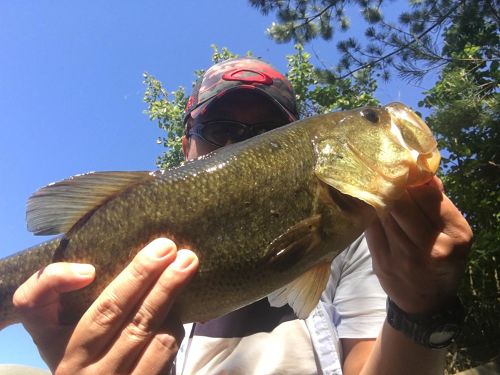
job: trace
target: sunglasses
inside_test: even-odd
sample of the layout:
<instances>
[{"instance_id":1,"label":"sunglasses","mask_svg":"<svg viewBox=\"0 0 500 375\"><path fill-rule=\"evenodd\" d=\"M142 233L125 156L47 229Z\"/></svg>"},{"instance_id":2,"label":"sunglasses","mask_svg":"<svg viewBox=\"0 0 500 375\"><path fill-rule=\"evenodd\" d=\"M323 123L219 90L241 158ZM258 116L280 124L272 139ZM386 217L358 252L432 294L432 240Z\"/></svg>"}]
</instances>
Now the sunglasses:
<instances>
[{"instance_id":1,"label":"sunglasses","mask_svg":"<svg viewBox=\"0 0 500 375\"><path fill-rule=\"evenodd\" d=\"M242 141L276 128L285 125L284 123L279 123L267 122L248 125L237 121L225 120L214 120L196 124L190 129L186 133L187 136L197 136L201 138L205 141L215 146L220 147L224 146L230 143L234 143Z\"/></svg>"}]
</instances>

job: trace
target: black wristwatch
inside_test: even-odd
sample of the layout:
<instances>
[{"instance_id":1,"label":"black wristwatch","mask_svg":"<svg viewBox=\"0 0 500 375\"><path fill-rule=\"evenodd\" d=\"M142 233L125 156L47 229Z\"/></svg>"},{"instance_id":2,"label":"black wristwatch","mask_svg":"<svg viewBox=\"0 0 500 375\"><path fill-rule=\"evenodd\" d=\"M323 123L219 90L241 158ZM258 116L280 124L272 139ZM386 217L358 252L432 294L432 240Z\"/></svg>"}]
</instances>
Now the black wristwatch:
<instances>
[{"instance_id":1,"label":"black wristwatch","mask_svg":"<svg viewBox=\"0 0 500 375\"><path fill-rule=\"evenodd\" d=\"M457 335L463 323L465 316L465 310L460 300L457 296L455 300L446 310L432 315L409 314L400 309L388 296L387 301L387 320L391 327L405 335L420 345L430 348L437 349L447 347Z\"/></svg>"}]
</instances>

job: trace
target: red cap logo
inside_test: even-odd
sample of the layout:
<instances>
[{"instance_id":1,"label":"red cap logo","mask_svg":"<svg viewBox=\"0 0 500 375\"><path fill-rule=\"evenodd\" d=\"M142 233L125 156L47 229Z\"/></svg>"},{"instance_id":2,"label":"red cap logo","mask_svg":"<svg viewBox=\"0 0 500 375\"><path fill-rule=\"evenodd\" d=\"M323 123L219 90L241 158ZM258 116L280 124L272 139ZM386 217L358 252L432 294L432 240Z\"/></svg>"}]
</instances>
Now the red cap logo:
<instances>
[{"instance_id":1,"label":"red cap logo","mask_svg":"<svg viewBox=\"0 0 500 375\"><path fill-rule=\"evenodd\" d=\"M264 73L248 69L238 69L225 73L222 77L222 79L228 81L238 81L251 84L256 83L267 85L272 85L273 81L271 77ZM236 76L241 73L250 73L254 75L248 76Z\"/></svg>"}]
</instances>

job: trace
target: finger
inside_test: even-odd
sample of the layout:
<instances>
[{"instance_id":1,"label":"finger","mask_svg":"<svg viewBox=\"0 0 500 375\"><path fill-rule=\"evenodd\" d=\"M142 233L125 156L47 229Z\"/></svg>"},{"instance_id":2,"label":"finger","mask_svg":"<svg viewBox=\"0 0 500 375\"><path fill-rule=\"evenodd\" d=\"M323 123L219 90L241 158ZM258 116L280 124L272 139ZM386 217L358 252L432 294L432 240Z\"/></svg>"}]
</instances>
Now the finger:
<instances>
[{"instance_id":1,"label":"finger","mask_svg":"<svg viewBox=\"0 0 500 375\"><path fill-rule=\"evenodd\" d=\"M381 275L390 269L390 249L384 229L380 220L377 216L373 221L371 225L365 230L365 234L368 246L372 259L373 268L376 275Z\"/></svg>"},{"instance_id":2,"label":"finger","mask_svg":"<svg viewBox=\"0 0 500 375\"><path fill-rule=\"evenodd\" d=\"M79 289L89 284L94 280L95 274L95 268L89 264L63 263L54 263L45 267L34 274L24 283L17 289L13 297L13 304L26 326L42 327L47 324L57 324L58 318L57 311L59 304L59 297L61 293L67 292Z\"/></svg>"},{"instance_id":3,"label":"finger","mask_svg":"<svg viewBox=\"0 0 500 375\"><path fill-rule=\"evenodd\" d=\"M40 354L44 360L52 369L61 359L69 337L71 333L71 327L60 327L58 323L59 299L61 293L77 290L89 284L94 280L95 270L93 266L87 264L55 263L49 265L33 275L17 289L13 297L13 302L25 328L30 334L34 342L39 348Z\"/></svg>"},{"instance_id":4,"label":"finger","mask_svg":"<svg viewBox=\"0 0 500 375\"><path fill-rule=\"evenodd\" d=\"M398 267L398 269L406 269L420 256L420 252L399 225L391 214L387 214L378 218L365 232L367 237L370 252L372 256L374 272L380 277L389 277L394 274L394 267Z\"/></svg>"},{"instance_id":5,"label":"finger","mask_svg":"<svg viewBox=\"0 0 500 375\"><path fill-rule=\"evenodd\" d=\"M416 265L416 262L424 261L425 257L428 253L428 248L420 248L415 242L414 238L410 238L408 234L401 226L400 222L396 219L392 213L381 217L381 224L384 230L391 257L390 262L392 262L391 267L398 266L396 267L408 268L409 265Z\"/></svg>"},{"instance_id":6,"label":"finger","mask_svg":"<svg viewBox=\"0 0 500 375\"><path fill-rule=\"evenodd\" d=\"M84 361L94 359L98 356L112 343L117 332L122 329L123 324L161 273L175 258L176 246L172 241L165 239L158 239L152 242L139 252L128 266L110 283L82 317L77 326L67 348L67 352L72 354L71 358Z\"/></svg>"},{"instance_id":7,"label":"finger","mask_svg":"<svg viewBox=\"0 0 500 375\"><path fill-rule=\"evenodd\" d=\"M163 374L169 372L177 353L184 334L184 330L179 320L176 327L167 327L164 332L160 332L155 335L148 346L145 349L140 359L131 373L137 375L148 373L149 374Z\"/></svg>"},{"instance_id":8,"label":"finger","mask_svg":"<svg viewBox=\"0 0 500 375\"><path fill-rule=\"evenodd\" d=\"M399 226L395 219L390 215L386 215L380 221L376 220L374 223L366 232L369 249L372 256L373 269L379 280L383 289L390 297L395 302L406 311L414 311L414 300L420 301L422 293L416 292L413 281L416 277L420 286L422 276L424 281L426 276L419 273L422 269L421 265L426 263L426 258L421 250L416 248ZM407 304L408 299L412 305ZM419 308L422 304L417 303Z\"/></svg>"},{"instance_id":9,"label":"finger","mask_svg":"<svg viewBox=\"0 0 500 375\"><path fill-rule=\"evenodd\" d=\"M466 248L470 247L472 236L472 231L464 216L460 211L443 192L444 190L441 181L436 178L429 183L421 188L423 189L410 189L409 192L414 200L429 219L435 226L440 228L440 231L448 236L459 246Z\"/></svg>"},{"instance_id":10,"label":"finger","mask_svg":"<svg viewBox=\"0 0 500 375\"><path fill-rule=\"evenodd\" d=\"M437 219L431 221L427 215L422 210L416 199L423 199L430 200L428 196L424 194L422 197L414 198L409 192L405 192L401 199L395 202L389 215L393 217L399 227L414 246L419 249L429 249L440 231L441 226L437 227ZM432 206L435 211L440 209L435 205L439 205L439 201L434 200L433 203L429 203L428 206Z\"/></svg>"},{"instance_id":11,"label":"finger","mask_svg":"<svg viewBox=\"0 0 500 375\"><path fill-rule=\"evenodd\" d=\"M473 233L468 223L462 214L454 204L444 194L440 208L439 217L442 223L441 233L437 239L434 248L435 256L439 258L444 259L449 256L461 258L465 261L472 242Z\"/></svg>"},{"instance_id":12,"label":"finger","mask_svg":"<svg viewBox=\"0 0 500 375\"><path fill-rule=\"evenodd\" d=\"M444 198L442 182L437 178L432 180L428 183L417 187L408 188L408 194L421 211L434 227L441 228L443 227L443 222L440 214L441 212L441 208Z\"/></svg>"},{"instance_id":13,"label":"finger","mask_svg":"<svg viewBox=\"0 0 500 375\"><path fill-rule=\"evenodd\" d=\"M438 177L437 176L433 176L433 177L428 183L427 181L427 185L431 186L435 186L441 193L444 193L445 190L444 187L442 180Z\"/></svg>"},{"instance_id":14,"label":"finger","mask_svg":"<svg viewBox=\"0 0 500 375\"><path fill-rule=\"evenodd\" d=\"M120 333L118 338L103 359L109 363L119 364L120 368L110 368L112 373L131 369L146 346L151 343L155 348L159 345L161 353L156 355L164 354L166 338L162 336L158 339L155 335L159 332L174 301L181 289L193 275L197 267L197 259L194 253L188 250L179 250L177 254L175 261L163 272L130 319L128 323ZM158 357L153 357L152 362L159 362Z\"/></svg>"},{"instance_id":15,"label":"finger","mask_svg":"<svg viewBox=\"0 0 500 375\"><path fill-rule=\"evenodd\" d=\"M376 255L382 252L385 253L389 252L389 245L385 233L384 229L382 225L380 217L376 217L365 231L365 234L370 251L374 251L377 253L371 255Z\"/></svg>"}]
</instances>

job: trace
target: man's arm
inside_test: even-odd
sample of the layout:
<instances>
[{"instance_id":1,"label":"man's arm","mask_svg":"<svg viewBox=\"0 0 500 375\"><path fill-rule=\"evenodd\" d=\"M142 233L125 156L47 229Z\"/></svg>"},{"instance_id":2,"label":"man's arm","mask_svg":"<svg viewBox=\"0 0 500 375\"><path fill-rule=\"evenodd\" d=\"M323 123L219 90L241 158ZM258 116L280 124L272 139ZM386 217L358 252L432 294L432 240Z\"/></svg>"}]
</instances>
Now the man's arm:
<instances>
[{"instance_id":1,"label":"man's arm","mask_svg":"<svg viewBox=\"0 0 500 375\"><path fill-rule=\"evenodd\" d=\"M343 367L343 375L373 374L433 374L442 374L444 370L446 349L441 349L437 350L425 348L411 340L392 328L386 321L379 336L376 340L344 339L341 340L345 356Z\"/></svg>"},{"instance_id":2,"label":"man's arm","mask_svg":"<svg viewBox=\"0 0 500 375\"><path fill-rule=\"evenodd\" d=\"M426 185L409 189L406 195L394 205L390 214L378 219L366 232L368 244L372 257L374 270L388 296L404 311L411 314L431 315L446 308L456 296L458 285L464 272L467 253L470 247L472 232L464 217L442 191L442 185L439 179L435 178ZM357 374L431 374L442 373L444 366L445 350L430 349L416 343L391 327L386 321L377 340L355 340L343 339L344 358L344 371L346 375Z\"/></svg>"}]
</instances>

